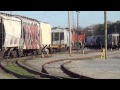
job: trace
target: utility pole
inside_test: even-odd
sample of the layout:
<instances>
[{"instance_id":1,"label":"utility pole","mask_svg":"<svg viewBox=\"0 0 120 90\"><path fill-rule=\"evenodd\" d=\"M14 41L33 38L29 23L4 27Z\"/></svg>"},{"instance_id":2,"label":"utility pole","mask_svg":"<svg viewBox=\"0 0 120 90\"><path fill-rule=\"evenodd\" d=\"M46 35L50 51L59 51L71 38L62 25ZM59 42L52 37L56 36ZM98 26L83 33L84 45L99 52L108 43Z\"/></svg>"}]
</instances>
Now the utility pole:
<instances>
[{"instance_id":1,"label":"utility pole","mask_svg":"<svg viewBox=\"0 0 120 90\"><path fill-rule=\"evenodd\" d=\"M104 11L104 21L105 33L105 59L107 59L107 11Z\"/></svg>"},{"instance_id":2,"label":"utility pole","mask_svg":"<svg viewBox=\"0 0 120 90\"><path fill-rule=\"evenodd\" d=\"M71 56L71 29L70 16L70 11L68 11L68 20L69 32L69 56Z\"/></svg>"},{"instance_id":3,"label":"utility pole","mask_svg":"<svg viewBox=\"0 0 120 90\"><path fill-rule=\"evenodd\" d=\"M77 13L77 53L78 51L78 46L79 48L78 41L78 37L79 25L79 15L80 11L76 11Z\"/></svg>"}]
</instances>

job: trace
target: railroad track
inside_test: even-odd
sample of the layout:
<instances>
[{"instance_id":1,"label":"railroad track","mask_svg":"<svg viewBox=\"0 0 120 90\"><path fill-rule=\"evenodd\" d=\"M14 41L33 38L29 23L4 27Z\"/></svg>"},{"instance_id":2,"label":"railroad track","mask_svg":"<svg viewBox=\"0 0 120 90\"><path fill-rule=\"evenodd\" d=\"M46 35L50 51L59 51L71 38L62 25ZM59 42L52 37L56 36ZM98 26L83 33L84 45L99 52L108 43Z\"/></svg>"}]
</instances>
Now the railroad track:
<instances>
[{"instance_id":1,"label":"railroad track","mask_svg":"<svg viewBox=\"0 0 120 90\"><path fill-rule=\"evenodd\" d=\"M51 74L47 73L40 71L42 72L39 72L33 69L27 65L26 66L25 61L30 59L34 59L34 57L30 56L26 57L12 59L6 59L0 62L0 65L3 70L7 73L12 74L16 77L18 78L31 79L42 79L46 78L51 79L49 78L60 79L69 79L72 77L68 77L70 76L63 73L62 74L64 75L60 76L58 76ZM40 57L41 58L40 54L39 56L35 56L37 57ZM62 62L60 63L62 64L64 62L66 62L64 61ZM43 71L45 71L44 68Z\"/></svg>"},{"instance_id":2,"label":"railroad track","mask_svg":"<svg viewBox=\"0 0 120 90\"><path fill-rule=\"evenodd\" d=\"M72 61L73 60L80 60L89 59L97 57L100 57L100 55L97 55L93 57L79 58L72 58L57 60L58 61L54 60L50 62L45 62L47 63L43 64L41 68L43 69L41 70L43 71L39 72L32 68L27 65L26 65L25 61L31 59L31 60L35 58L30 56L29 57L25 57L13 59L12 60L10 59L2 61L1 60L1 65L0 65L2 69L8 73L12 74L18 78L31 79L68 79L79 78L83 78L82 76L80 77L79 75L79 77L70 72L67 72L69 71L65 69L63 65L68 62ZM58 70L60 74L56 75L55 72L56 74ZM35 57L41 58L41 56L37 56ZM87 52L89 53L92 51ZM52 71L50 70L51 68L52 70ZM114 51L116 51L115 49ZM49 71L48 69L49 67Z\"/></svg>"},{"instance_id":3,"label":"railroad track","mask_svg":"<svg viewBox=\"0 0 120 90\"><path fill-rule=\"evenodd\" d=\"M96 55L94 56L79 58L71 58L58 60L54 60L49 62L45 62L47 63L43 64L42 69L43 72L51 75L54 75L64 78L64 77L68 79L92 79L92 78L85 76L79 75L76 73L70 71L65 67L64 66L64 65L73 61L73 60L77 60L75 61L80 60L93 60L93 57L95 59L96 58L100 58L100 55ZM109 56L113 55L113 53L109 53ZM115 50L112 52L117 51L119 50ZM108 51L110 51L109 49Z\"/></svg>"},{"instance_id":4,"label":"railroad track","mask_svg":"<svg viewBox=\"0 0 120 90\"><path fill-rule=\"evenodd\" d=\"M3 70L0 68L0 79L16 79L18 78L13 75L8 73L7 73Z\"/></svg>"},{"instance_id":5,"label":"railroad track","mask_svg":"<svg viewBox=\"0 0 120 90\"><path fill-rule=\"evenodd\" d=\"M84 58L86 57L82 58L70 58L72 59L68 58L69 59L54 60L49 62L46 62L46 63L42 65L42 72L46 73L47 74L52 75L63 78L68 79L84 79L82 78L89 79L87 77L79 76L77 76L77 75L70 72L69 73L67 69L66 71L66 67L65 69L63 65L66 63L70 62L74 60L86 60L94 58L96 58L100 57L100 55L96 55L94 56L88 57Z\"/></svg>"},{"instance_id":6,"label":"railroad track","mask_svg":"<svg viewBox=\"0 0 120 90\"><path fill-rule=\"evenodd\" d=\"M61 64L65 62L66 62L66 60L58 60L60 61L54 61L45 63L42 67L42 72L47 74L52 75L65 79L72 79L72 77L68 76L70 75L65 74L63 70L61 68ZM67 60L67 62L68 61L70 60Z\"/></svg>"},{"instance_id":7,"label":"railroad track","mask_svg":"<svg viewBox=\"0 0 120 90\"><path fill-rule=\"evenodd\" d=\"M61 66L64 71L71 76L73 76L80 79L93 79L93 78L81 75L71 71L66 67L64 66L67 64L71 63L73 61L70 61L63 63Z\"/></svg>"},{"instance_id":8,"label":"railroad track","mask_svg":"<svg viewBox=\"0 0 120 90\"><path fill-rule=\"evenodd\" d=\"M2 61L1 60L1 65L0 65L3 70L7 73L8 73L12 74L18 78L27 79L27 78L30 79L39 79L40 78L38 74L31 73L24 69L20 67L17 63L17 61L21 59L25 60L27 58L21 58L19 59L11 59L13 60L10 59Z\"/></svg>"},{"instance_id":9,"label":"railroad track","mask_svg":"<svg viewBox=\"0 0 120 90\"><path fill-rule=\"evenodd\" d=\"M27 60L31 59L35 59L32 57L25 57L23 58L10 59L6 60L0 62L0 66L2 69L3 70L7 73L11 74L18 78L19 79L63 79L63 78L52 75L47 74L42 72L39 72L26 65L24 62Z\"/></svg>"}]
</instances>

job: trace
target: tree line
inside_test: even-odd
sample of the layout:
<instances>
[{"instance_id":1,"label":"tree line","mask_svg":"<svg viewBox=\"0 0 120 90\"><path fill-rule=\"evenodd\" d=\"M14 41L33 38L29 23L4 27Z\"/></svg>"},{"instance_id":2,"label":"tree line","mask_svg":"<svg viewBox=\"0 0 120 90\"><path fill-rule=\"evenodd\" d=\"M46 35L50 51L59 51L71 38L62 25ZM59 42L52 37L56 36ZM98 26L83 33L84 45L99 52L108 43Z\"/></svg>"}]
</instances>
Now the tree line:
<instances>
[{"instance_id":1,"label":"tree line","mask_svg":"<svg viewBox=\"0 0 120 90\"><path fill-rule=\"evenodd\" d=\"M84 28L79 27L78 31L82 31L83 32L87 35L85 36L99 35L104 35L105 34L104 29L104 24L94 24L96 25L92 25ZM115 33L120 33L120 21L114 22L108 21L107 24L107 28L108 34ZM74 30L77 31L76 27Z\"/></svg>"}]
</instances>

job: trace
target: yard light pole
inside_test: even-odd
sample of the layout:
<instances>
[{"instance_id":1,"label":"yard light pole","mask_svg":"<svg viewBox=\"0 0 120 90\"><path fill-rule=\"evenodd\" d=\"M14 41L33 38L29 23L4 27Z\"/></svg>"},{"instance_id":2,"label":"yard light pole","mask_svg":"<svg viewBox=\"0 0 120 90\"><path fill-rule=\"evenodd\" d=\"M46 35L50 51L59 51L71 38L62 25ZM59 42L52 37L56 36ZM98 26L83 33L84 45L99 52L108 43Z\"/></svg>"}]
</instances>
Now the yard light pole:
<instances>
[{"instance_id":1,"label":"yard light pole","mask_svg":"<svg viewBox=\"0 0 120 90\"><path fill-rule=\"evenodd\" d=\"M105 59L107 59L107 11L104 11L104 22L105 34Z\"/></svg>"},{"instance_id":2,"label":"yard light pole","mask_svg":"<svg viewBox=\"0 0 120 90\"><path fill-rule=\"evenodd\" d=\"M68 11L68 20L69 32L69 56L71 56L71 29L70 16L70 11Z\"/></svg>"}]
</instances>

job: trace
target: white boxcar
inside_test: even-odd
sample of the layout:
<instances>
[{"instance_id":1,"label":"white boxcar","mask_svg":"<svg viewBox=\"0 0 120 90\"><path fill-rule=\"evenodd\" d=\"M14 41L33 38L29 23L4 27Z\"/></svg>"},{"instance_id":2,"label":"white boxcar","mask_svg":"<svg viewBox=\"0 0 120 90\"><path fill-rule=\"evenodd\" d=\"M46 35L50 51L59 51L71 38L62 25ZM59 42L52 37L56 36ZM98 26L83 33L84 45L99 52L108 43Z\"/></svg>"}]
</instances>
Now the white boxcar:
<instances>
[{"instance_id":1,"label":"white boxcar","mask_svg":"<svg viewBox=\"0 0 120 90\"><path fill-rule=\"evenodd\" d=\"M28 50L30 50L35 49L33 50L39 49L39 40L40 42L39 37L40 37L39 34L40 36L39 31L39 22L37 20L25 17L17 15L15 16L18 17L20 20L21 18L22 24L22 34L23 34L21 38L24 40L21 40L21 45L23 45L23 49Z\"/></svg>"},{"instance_id":2,"label":"white boxcar","mask_svg":"<svg viewBox=\"0 0 120 90\"><path fill-rule=\"evenodd\" d=\"M0 14L1 22L2 24L3 22L3 26L1 26L0 31L2 34L2 30L4 34L3 37L4 35L3 47L7 48L5 47L19 47L19 44L21 36L21 20L12 16L8 16L3 14ZM1 37L3 38L2 36Z\"/></svg>"},{"instance_id":3,"label":"white boxcar","mask_svg":"<svg viewBox=\"0 0 120 90\"><path fill-rule=\"evenodd\" d=\"M67 29L61 28L55 28L57 29L52 29L52 45L67 45L68 48L69 46L69 31ZM72 36L71 34L71 38L72 40Z\"/></svg>"},{"instance_id":4,"label":"white boxcar","mask_svg":"<svg viewBox=\"0 0 120 90\"><path fill-rule=\"evenodd\" d=\"M51 25L47 23L41 22L40 23L40 27L39 25L40 29L40 44L42 48L47 45L47 46L51 45Z\"/></svg>"}]
</instances>

